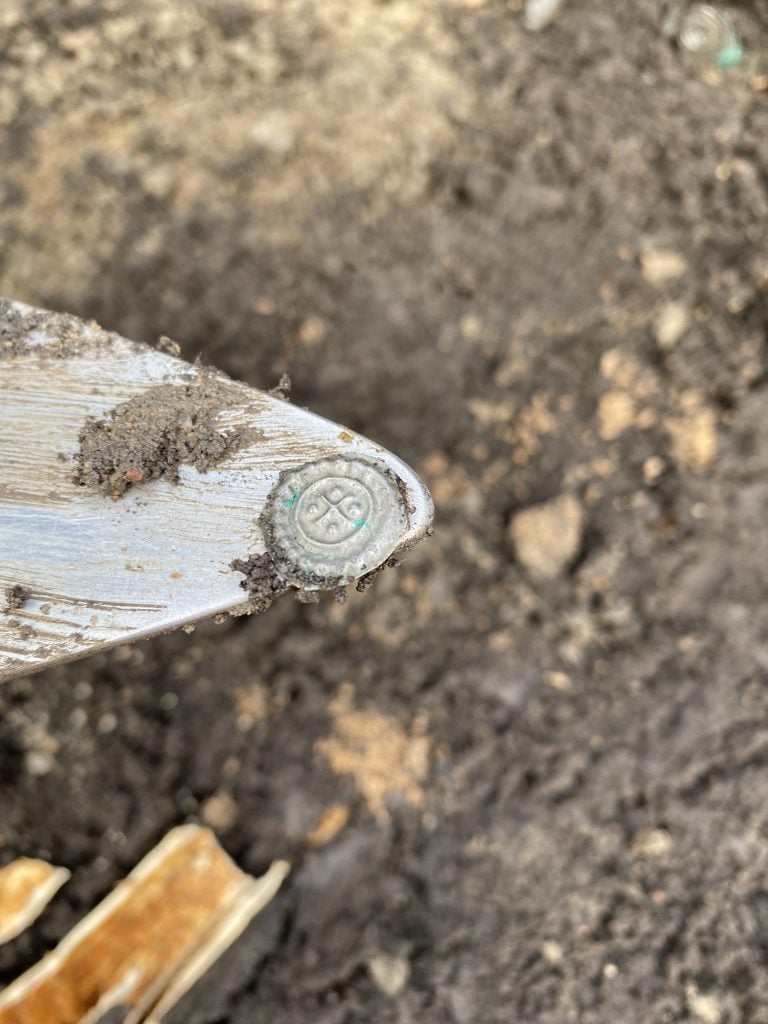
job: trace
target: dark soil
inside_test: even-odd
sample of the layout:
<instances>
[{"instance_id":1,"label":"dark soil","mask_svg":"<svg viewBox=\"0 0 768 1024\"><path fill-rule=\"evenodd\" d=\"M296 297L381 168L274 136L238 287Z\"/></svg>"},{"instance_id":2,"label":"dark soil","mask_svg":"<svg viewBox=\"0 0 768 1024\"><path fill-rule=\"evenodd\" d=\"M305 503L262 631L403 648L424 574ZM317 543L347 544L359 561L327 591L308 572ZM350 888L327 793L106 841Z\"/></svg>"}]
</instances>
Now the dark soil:
<instances>
[{"instance_id":1,"label":"dark soil","mask_svg":"<svg viewBox=\"0 0 768 1024\"><path fill-rule=\"evenodd\" d=\"M73 315L32 309L22 309L0 296L0 360L32 352L43 360L71 358L108 348L111 340L111 335L93 322L85 325ZM30 346L29 334L35 332L46 338L45 347Z\"/></svg>"},{"instance_id":2,"label":"dark soil","mask_svg":"<svg viewBox=\"0 0 768 1024\"><path fill-rule=\"evenodd\" d=\"M250 603L254 611L261 612L269 608L274 600L287 592L290 588L288 581L277 565L269 552L265 552L259 555L253 555L246 559L237 559L232 564L233 570L245 574L241 584L248 593Z\"/></svg>"},{"instance_id":3,"label":"dark soil","mask_svg":"<svg viewBox=\"0 0 768 1024\"><path fill-rule=\"evenodd\" d=\"M4 592L5 600L5 612L11 612L17 610L23 607L28 598L31 596L31 592L26 588L18 584L6 588Z\"/></svg>"},{"instance_id":4,"label":"dark soil","mask_svg":"<svg viewBox=\"0 0 768 1024\"><path fill-rule=\"evenodd\" d=\"M264 389L290 369L295 400L381 441L421 470L439 509L435 536L345 605L279 599L267 614L144 642L8 685L0 693L0 857L41 856L73 869L73 878L34 929L0 952L1 979L10 979L53 944L177 822L209 820L240 865L253 873L286 853L297 865L282 894L174 1016L175 1024L352 1024L370 1022L563 1024L768 1023L768 714L765 567L768 562L768 256L768 111L765 70L754 62L725 75L690 64L661 34L662 4L651 0L567 0L554 25L535 37L523 33L517 2L306 0L6 1L0 14L0 292L32 303L70 311L144 342L169 333L185 352ZM566 493L582 510L579 550L545 579L510 537L516 514ZM750 59L767 51L768 11L757 1L734 7ZM407 967L402 991L386 995L381 956ZM349 821L321 843L317 830L335 805ZM221 818L223 794L236 810Z\"/></svg>"},{"instance_id":5,"label":"dark soil","mask_svg":"<svg viewBox=\"0 0 768 1024\"><path fill-rule=\"evenodd\" d=\"M176 481L181 464L190 464L203 473L248 441L255 439L255 432L238 429L227 431L217 428L217 417L222 410L243 401L241 394L230 385L212 376L210 379L186 384L160 384L129 400L119 404L102 420L91 419L84 425L77 454L76 482L84 486L97 487L114 498L120 497L128 488L160 478Z\"/></svg>"}]
</instances>

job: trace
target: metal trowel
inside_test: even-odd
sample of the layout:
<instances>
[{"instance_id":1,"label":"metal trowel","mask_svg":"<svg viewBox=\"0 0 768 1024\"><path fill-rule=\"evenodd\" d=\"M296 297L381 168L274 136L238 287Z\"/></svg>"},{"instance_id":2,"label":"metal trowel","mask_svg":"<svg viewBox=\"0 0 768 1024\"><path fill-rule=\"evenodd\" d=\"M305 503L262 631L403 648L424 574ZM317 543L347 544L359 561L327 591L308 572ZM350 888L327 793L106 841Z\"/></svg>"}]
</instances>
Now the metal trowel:
<instances>
[{"instance_id":1,"label":"metal trowel","mask_svg":"<svg viewBox=\"0 0 768 1024\"><path fill-rule=\"evenodd\" d=\"M220 614L263 611L275 596L292 589L305 600L364 581L418 541L431 528L432 502L422 481L404 462L372 441L271 394L257 391L210 369L185 362L172 352L138 344L75 318L0 299L0 681Z\"/></svg>"}]
</instances>

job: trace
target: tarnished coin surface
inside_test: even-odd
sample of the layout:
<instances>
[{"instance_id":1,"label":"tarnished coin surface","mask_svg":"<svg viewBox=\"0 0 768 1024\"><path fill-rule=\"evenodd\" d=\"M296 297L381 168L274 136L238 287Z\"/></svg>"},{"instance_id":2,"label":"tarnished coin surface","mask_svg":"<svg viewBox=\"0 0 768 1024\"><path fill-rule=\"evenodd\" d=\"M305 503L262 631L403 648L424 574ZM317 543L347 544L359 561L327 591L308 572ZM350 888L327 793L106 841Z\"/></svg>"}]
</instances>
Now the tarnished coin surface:
<instances>
[{"instance_id":1,"label":"tarnished coin surface","mask_svg":"<svg viewBox=\"0 0 768 1024\"><path fill-rule=\"evenodd\" d=\"M272 493L267 511L267 524L274 553L288 570L325 580L349 583L380 565L396 548L407 526L407 516L403 498L392 473L366 460L339 457L319 460L283 474Z\"/></svg>"}]
</instances>

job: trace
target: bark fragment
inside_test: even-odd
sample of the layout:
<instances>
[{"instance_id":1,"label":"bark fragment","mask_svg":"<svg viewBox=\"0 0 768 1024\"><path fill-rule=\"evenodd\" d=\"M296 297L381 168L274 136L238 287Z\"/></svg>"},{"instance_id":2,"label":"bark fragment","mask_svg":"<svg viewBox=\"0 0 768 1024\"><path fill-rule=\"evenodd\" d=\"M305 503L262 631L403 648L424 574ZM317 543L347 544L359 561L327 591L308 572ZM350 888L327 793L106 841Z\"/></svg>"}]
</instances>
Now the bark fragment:
<instances>
[{"instance_id":1,"label":"bark fragment","mask_svg":"<svg viewBox=\"0 0 768 1024\"><path fill-rule=\"evenodd\" d=\"M18 936L35 921L56 893L71 875L67 869L54 867L41 860L26 858L19 858L0 869L0 945Z\"/></svg>"},{"instance_id":2,"label":"bark fragment","mask_svg":"<svg viewBox=\"0 0 768 1024\"><path fill-rule=\"evenodd\" d=\"M0 1024L95 1024L113 1011L126 1010L125 1024L141 1024L147 1019L157 1023L240 934L255 914L273 898L288 870L286 862L276 862L260 880L243 873L221 849L211 831L193 825L174 828L116 889L63 939L59 946L0 994Z\"/></svg>"}]
</instances>

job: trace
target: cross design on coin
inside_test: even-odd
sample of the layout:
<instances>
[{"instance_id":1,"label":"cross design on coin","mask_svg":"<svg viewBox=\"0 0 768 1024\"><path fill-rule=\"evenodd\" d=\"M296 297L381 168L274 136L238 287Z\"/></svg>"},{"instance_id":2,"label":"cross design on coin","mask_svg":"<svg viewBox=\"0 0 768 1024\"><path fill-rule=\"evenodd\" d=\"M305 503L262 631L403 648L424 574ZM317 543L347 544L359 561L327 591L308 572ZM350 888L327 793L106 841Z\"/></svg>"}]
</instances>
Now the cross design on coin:
<instances>
[{"instance_id":1,"label":"cross design on coin","mask_svg":"<svg viewBox=\"0 0 768 1024\"><path fill-rule=\"evenodd\" d=\"M360 577L382 563L395 549L407 527L406 509L396 477L377 465L361 458L332 457L314 461L283 473L271 494L268 507L268 536L283 571L311 574L315 579L340 585Z\"/></svg>"},{"instance_id":2,"label":"cross design on coin","mask_svg":"<svg viewBox=\"0 0 768 1024\"><path fill-rule=\"evenodd\" d=\"M343 542L365 527L372 504L371 496L366 487L358 480L331 478L319 481L309 487L301 497L296 512L297 523L304 534L310 539L323 544L335 544Z\"/></svg>"}]
</instances>

